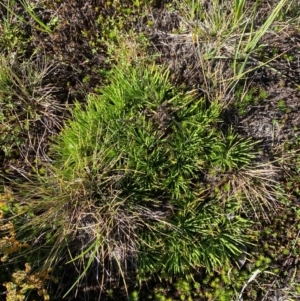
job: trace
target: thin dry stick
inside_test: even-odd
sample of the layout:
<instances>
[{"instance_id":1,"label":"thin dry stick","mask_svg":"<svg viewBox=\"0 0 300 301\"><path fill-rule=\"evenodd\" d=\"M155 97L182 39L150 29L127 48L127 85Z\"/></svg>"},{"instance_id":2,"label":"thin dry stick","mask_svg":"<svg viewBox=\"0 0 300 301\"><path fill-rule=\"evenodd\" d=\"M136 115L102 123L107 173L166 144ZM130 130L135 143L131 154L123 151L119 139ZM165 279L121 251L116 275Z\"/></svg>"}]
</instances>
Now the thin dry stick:
<instances>
[{"instance_id":1,"label":"thin dry stick","mask_svg":"<svg viewBox=\"0 0 300 301\"><path fill-rule=\"evenodd\" d=\"M238 297L238 300L236 301L240 301L244 300L242 298L243 293L246 288L250 283L251 282L252 282L261 271L260 269L257 269L248 280L244 286L243 287Z\"/></svg>"}]
</instances>

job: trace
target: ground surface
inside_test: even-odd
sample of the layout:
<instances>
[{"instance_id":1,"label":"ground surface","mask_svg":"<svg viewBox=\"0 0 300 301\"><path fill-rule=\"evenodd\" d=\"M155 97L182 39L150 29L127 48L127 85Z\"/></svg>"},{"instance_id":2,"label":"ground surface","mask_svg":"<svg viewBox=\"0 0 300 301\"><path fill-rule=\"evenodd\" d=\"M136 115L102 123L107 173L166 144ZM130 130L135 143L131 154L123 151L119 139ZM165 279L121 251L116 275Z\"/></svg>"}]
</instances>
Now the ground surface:
<instances>
[{"instance_id":1,"label":"ground surface","mask_svg":"<svg viewBox=\"0 0 300 301\"><path fill-rule=\"evenodd\" d=\"M102 20L108 20L116 15L119 10L100 1L45 1L36 7L36 12L45 22L55 13L61 21L52 34L47 34L35 29L30 23L23 33L24 39L32 38L26 45L25 53L17 60L16 65L30 59L35 66L47 64L48 70L39 86L40 99L47 90L47 99L51 106L45 107L41 106L39 110L40 117L31 122L29 130L21 135L22 143L9 154L0 149L0 169L4 179L8 175L18 178L30 172L30 165L37 157L44 162L51 159L48 150L48 144L52 136L60 130L63 118L68 117L68 111L62 108L73 103L75 99L84 102L84 96L98 86L104 85L100 69L109 69L113 60L107 60L107 42L98 41L102 28L95 21L101 16ZM283 149L289 149L293 144L293 150L297 150L300 126L300 33L298 28L289 25L281 34L267 33L260 42L264 47L248 63L247 68L252 68L262 62L268 62L268 64L250 72L242 79L243 86L252 91L252 100L243 108L239 103L240 94L230 91L224 94L222 100L228 106L224 112L224 126L232 126L242 135L262 141L261 156L262 160L272 160L279 157ZM184 19L176 9L171 10L165 3L157 3L146 12L135 16L134 22L124 22L123 26L143 34L148 40L146 48L149 55L157 54L156 62L168 65L171 71L173 83L187 90L196 89L200 96L210 95L211 86L198 59L207 45L203 42L196 43L189 32L180 31L183 26ZM242 300L276 301L295 300L288 293L292 286L300 288L299 257L299 232L297 222L297 210L300 211L300 196L295 178L294 186L290 188L290 197L293 203L293 208L276 208L282 211L261 229L261 237L251 251L255 258L262 256L270 259L266 269L271 273L259 275L246 289ZM225 74L230 68L230 50L224 49L224 56L211 65L212 73L215 67ZM274 5L273 1L261 1L260 11L257 18L257 24L263 21L270 8ZM252 256L243 266L241 272L261 267ZM180 297L170 284L171 289L165 289L165 293L175 301ZM286 181L284 171L278 176L277 181ZM196 297L192 300L216 300L206 297ZM144 299L148 295L148 288L141 295ZM154 282L149 290L160 285ZM85 300L84 296L75 300ZM23 14L21 5L18 11ZM208 283L204 288L211 289ZM289 167L293 170L293 161ZM19 113L24 109L20 106ZM291 170L285 170L287 175Z\"/></svg>"}]
</instances>

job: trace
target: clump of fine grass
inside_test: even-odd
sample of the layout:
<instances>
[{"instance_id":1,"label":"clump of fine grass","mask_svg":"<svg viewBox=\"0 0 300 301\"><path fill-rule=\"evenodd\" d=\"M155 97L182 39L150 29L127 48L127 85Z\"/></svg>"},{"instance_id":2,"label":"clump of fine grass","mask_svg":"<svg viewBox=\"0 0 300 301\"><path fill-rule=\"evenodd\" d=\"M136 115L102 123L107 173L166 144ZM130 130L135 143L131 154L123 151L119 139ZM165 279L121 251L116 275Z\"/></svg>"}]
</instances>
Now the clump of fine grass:
<instances>
[{"instance_id":1,"label":"clump of fine grass","mask_svg":"<svg viewBox=\"0 0 300 301\"><path fill-rule=\"evenodd\" d=\"M44 84L44 80L46 76L54 67L42 59L32 59L18 64L17 59L10 62L6 56L0 55L0 87L1 91L0 100L0 120L1 124L0 129L0 140L1 144L0 148L7 160L14 159L22 157L27 159L31 157L45 158L45 154L42 145L45 144L45 137L53 134L53 131L59 127L60 122L55 114L63 110L53 95L55 88L50 84Z\"/></svg>"},{"instance_id":2,"label":"clump of fine grass","mask_svg":"<svg viewBox=\"0 0 300 301\"><path fill-rule=\"evenodd\" d=\"M245 231L250 222L238 216L228 218L228 211L209 191L205 180L206 174L219 170L222 174L247 167L255 157L254 143L248 139L241 138L231 131L224 133L218 127L222 109L217 101L209 103L194 93L185 94L175 89L169 82L169 71L164 67L137 62L133 65L121 64L108 73L110 84L89 95L86 108L77 103L72 111L73 119L67 122L53 144L51 151L54 165L46 167L46 175L22 186L21 195L22 202L29 204L34 217L22 221L18 234L25 241L31 241L33 249L43 249L47 246L48 252L43 251L43 265L51 268L62 262L76 266L77 275L68 292L82 283L85 278L93 278L101 286L109 282L123 281L126 288L126 280L134 275L141 281L155 275L164 278L171 278L178 274L191 279L194 273L203 268L214 270L241 253L240 246L247 242Z\"/></svg>"}]
</instances>

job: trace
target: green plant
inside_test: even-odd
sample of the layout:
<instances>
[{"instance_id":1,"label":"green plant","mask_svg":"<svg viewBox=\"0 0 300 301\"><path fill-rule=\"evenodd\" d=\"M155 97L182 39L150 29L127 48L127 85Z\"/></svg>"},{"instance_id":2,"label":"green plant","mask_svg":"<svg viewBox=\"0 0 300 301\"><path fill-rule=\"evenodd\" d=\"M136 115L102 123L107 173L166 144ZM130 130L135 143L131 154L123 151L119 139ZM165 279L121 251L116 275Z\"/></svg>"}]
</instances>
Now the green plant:
<instances>
[{"instance_id":1,"label":"green plant","mask_svg":"<svg viewBox=\"0 0 300 301\"><path fill-rule=\"evenodd\" d=\"M241 79L248 73L254 70L263 66L267 66L270 67L269 64L272 59L266 62L262 63L258 61L258 65L254 68L250 68L250 70L245 70L247 64L249 60L254 53L256 48L260 48L264 46L259 44L260 39L264 36L278 16L285 5L287 1L286 0L282 0L278 2L277 6L273 9L268 17L262 25L257 31L254 31L254 23L251 24L250 29L248 36L247 42L243 44L243 42L248 24L246 24L244 28L240 34L240 39L236 48L233 62L234 70L234 75L232 84L235 85L236 81ZM257 1L252 12L254 15L257 8ZM243 64L239 65L240 58L242 58Z\"/></svg>"},{"instance_id":2,"label":"green plant","mask_svg":"<svg viewBox=\"0 0 300 301\"><path fill-rule=\"evenodd\" d=\"M42 21L35 12L33 4L26 1L26 0L22 0L20 1L24 9L29 15L35 23L33 25L36 29L46 33L52 33L52 31L51 27L57 25L58 19L59 18L55 17L47 24ZM1 5L7 10L7 14L13 16L19 20L19 21L24 22L24 21L23 17L22 17L16 13L15 14L14 8L15 2L10 0L7 0L7 4L6 2L0 2L0 6Z\"/></svg>"},{"instance_id":3,"label":"green plant","mask_svg":"<svg viewBox=\"0 0 300 301\"><path fill-rule=\"evenodd\" d=\"M254 106L256 106L262 103L268 97L268 93L262 88L253 87L249 87L245 85L238 85L235 90L235 98L232 103L234 107L238 110L238 113L242 116L246 116L249 110Z\"/></svg>"},{"instance_id":4,"label":"green plant","mask_svg":"<svg viewBox=\"0 0 300 301\"><path fill-rule=\"evenodd\" d=\"M6 12L2 12L1 16L2 18L0 22L0 32L1 30L0 45L1 53L6 54L9 61L15 61L19 55L23 55L25 51L27 45L30 40L30 37L26 37L25 31L21 29L25 22L24 18L20 16L17 18L14 17L13 10L16 6L15 1L7 0L5 4L0 1L0 8L2 8L1 5L6 8Z\"/></svg>"},{"instance_id":5,"label":"green plant","mask_svg":"<svg viewBox=\"0 0 300 301\"><path fill-rule=\"evenodd\" d=\"M235 25L238 24L240 20L244 14L243 12L244 10L246 1L244 0L235 0L234 5L234 23Z\"/></svg>"},{"instance_id":6,"label":"green plant","mask_svg":"<svg viewBox=\"0 0 300 301\"><path fill-rule=\"evenodd\" d=\"M138 301L139 300L139 296L138 291L133 291L130 296L129 300L132 301Z\"/></svg>"},{"instance_id":7,"label":"green plant","mask_svg":"<svg viewBox=\"0 0 300 301\"><path fill-rule=\"evenodd\" d=\"M267 46L260 42L262 38L269 30L273 30L275 23L286 4L288 0L281 0L259 27L255 26L255 19L260 3L258 0L251 3L241 0L235 1L212 1L206 6L198 3L195 7L194 1L188 1L184 4L178 3L179 9L185 21L186 26L180 30L191 33L187 37L186 41L198 44L198 63L203 71L205 91L209 94L208 98L215 98L209 93L216 93L219 97L228 99L228 93L232 92L238 84L254 71L262 67L266 67L275 72L281 75L280 71L270 66L270 62L276 59L279 55L266 61L264 57L257 55ZM232 72L228 72L228 62L231 62ZM197 11L197 16L195 20L195 11Z\"/></svg>"},{"instance_id":8,"label":"green plant","mask_svg":"<svg viewBox=\"0 0 300 301\"><path fill-rule=\"evenodd\" d=\"M184 280L180 280L174 284L177 290L181 300L189 300L191 298L192 288L189 282Z\"/></svg>"},{"instance_id":9,"label":"green plant","mask_svg":"<svg viewBox=\"0 0 300 301\"><path fill-rule=\"evenodd\" d=\"M244 139L238 136L240 135L234 133L232 129L229 129L223 143L223 140L219 145L219 149L215 150L211 157L213 163L217 169L223 172L235 170L240 168L243 166L248 166L252 162L255 157L255 153L253 151L256 142L253 142L249 139Z\"/></svg>"},{"instance_id":10,"label":"green plant","mask_svg":"<svg viewBox=\"0 0 300 301\"><path fill-rule=\"evenodd\" d=\"M18 233L26 242L32 235L41 237L40 243L52 246L44 262L45 268L56 266L62 258L69 263L76 265L79 271L70 291L88 274L96 269L101 275L103 284L110 280L104 275L112 275L114 269L125 282L129 269L137 270L139 281L154 275L167 279L179 274L189 279L202 266L212 270L230 261L231 256L240 254L240 247L248 239L243 230L250 224L242 218L228 219L222 207L207 196L200 174L218 165L225 172L241 168L251 162L253 144L250 140L240 139L230 130L226 136L218 128L221 110L219 102L207 103L191 94L184 94L170 85L168 70L154 65L142 66L140 62L132 66L127 63L116 66L109 74L110 84L100 90L100 94L89 94L87 106L83 108L77 103L72 111L73 119L67 122L52 146L53 167L46 166L46 174L37 178L37 182L23 184L20 189L21 198L30 203L35 215L20 228ZM45 239L45 233L51 233L51 241Z\"/></svg>"},{"instance_id":11,"label":"green plant","mask_svg":"<svg viewBox=\"0 0 300 301\"><path fill-rule=\"evenodd\" d=\"M279 110L284 113L290 113L291 111L291 109L287 107L286 102L283 100L279 100L277 105Z\"/></svg>"}]
</instances>

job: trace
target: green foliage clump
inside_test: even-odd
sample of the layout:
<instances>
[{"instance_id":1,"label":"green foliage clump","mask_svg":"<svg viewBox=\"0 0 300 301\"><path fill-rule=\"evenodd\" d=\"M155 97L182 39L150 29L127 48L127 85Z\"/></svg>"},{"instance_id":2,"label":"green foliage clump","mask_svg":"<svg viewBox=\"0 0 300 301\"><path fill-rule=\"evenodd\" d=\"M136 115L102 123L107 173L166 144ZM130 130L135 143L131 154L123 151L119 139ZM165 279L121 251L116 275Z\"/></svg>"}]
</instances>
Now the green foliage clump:
<instances>
[{"instance_id":1,"label":"green foliage clump","mask_svg":"<svg viewBox=\"0 0 300 301\"><path fill-rule=\"evenodd\" d=\"M179 275L189 278L202 267L213 270L230 261L232 255L240 255L240 247L246 240L245 229L250 224L240 216L229 217L223 205L209 196L204 175L214 169L224 173L247 166L254 157L253 143L240 137L231 131L224 133L218 127L222 108L218 102L209 103L192 93L184 94L172 87L169 81L169 72L165 68L154 65L146 66L139 62L132 66L124 64L115 67L108 75L110 83L94 94L90 94L85 109L78 102L72 111L73 119L67 122L52 146L53 167L48 166L46 175L39 178L34 188L35 193L30 193L33 187L29 184L23 186L23 193L27 190L26 198L36 214L21 230L34 226L35 232L52 234L51 241L41 234L44 242L53 246L46 263L57 264L62 257L79 267L78 277L71 289L95 269L104 275L120 275L124 281L129 270L136 270L139 281L155 275L167 279Z\"/></svg>"},{"instance_id":2,"label":"green foliage clump","mask_svg":"<svg viewBox=\"0 0 300 301\"><path fill-rule=\"evenodd\" d=\"M242 87L238 87L236 91L236 101L234 102L234 106L238 111L238 113L242 116L246 116L248 111L253 107L258 105L264 101L268 96L268 93L262 88L253 87L249 89L246 89Z\"/></svg>"},{"instance_id":3,"label":"green foliage clump","mask_svg":"<svg viewBox=\"0 0 300 301\"><path fill-rule=\"evenodd\" d=\"M10 60L13 59L19 55L24 55L26 51L26 46L30 41L30 37L28 37L24 28L27 24L23 16L16 14L15 12L18 8L15 1L10 0L0 1L0 14L1 18L0 25L1 34L0 39L0 50L2 54L6 54Z\"/></svg>"}]
</instances>

